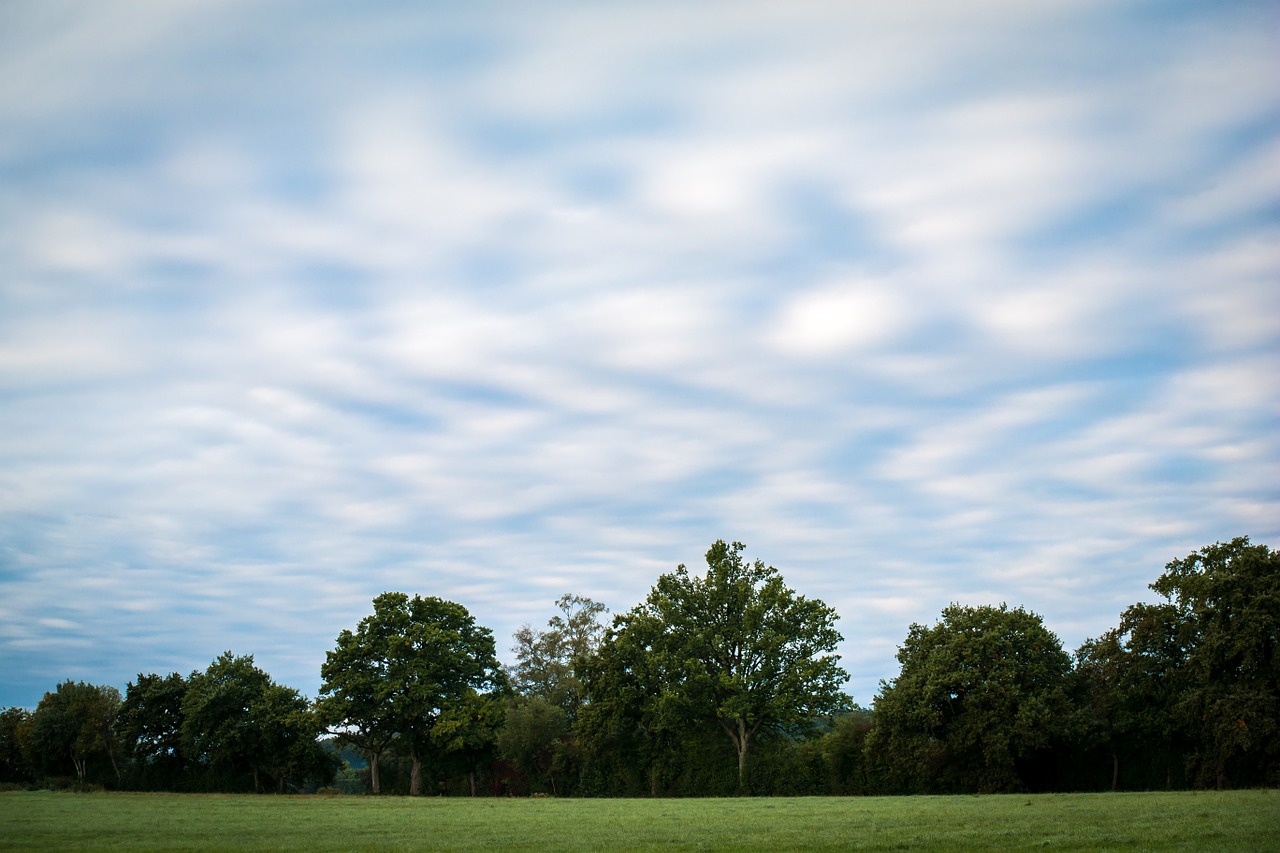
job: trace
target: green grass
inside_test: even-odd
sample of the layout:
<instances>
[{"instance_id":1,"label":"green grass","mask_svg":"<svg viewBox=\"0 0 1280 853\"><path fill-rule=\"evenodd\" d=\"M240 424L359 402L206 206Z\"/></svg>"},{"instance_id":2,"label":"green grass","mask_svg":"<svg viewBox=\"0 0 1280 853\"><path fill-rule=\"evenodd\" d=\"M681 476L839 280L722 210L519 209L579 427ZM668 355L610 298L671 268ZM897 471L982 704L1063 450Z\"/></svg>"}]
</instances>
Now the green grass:
<instances>
[{"instance_id":1,"label":"green grass","mask_svg":"<svg viewBox=\"0 0 1280 853\"><path fill-rule=\"evenodd\" d=\"M0 850L530 850L977 850L982 849L1255 851L1280 850L1280 791L953 797L635 800L467 799L0 792Z\"/></svg>"}]
</instances>

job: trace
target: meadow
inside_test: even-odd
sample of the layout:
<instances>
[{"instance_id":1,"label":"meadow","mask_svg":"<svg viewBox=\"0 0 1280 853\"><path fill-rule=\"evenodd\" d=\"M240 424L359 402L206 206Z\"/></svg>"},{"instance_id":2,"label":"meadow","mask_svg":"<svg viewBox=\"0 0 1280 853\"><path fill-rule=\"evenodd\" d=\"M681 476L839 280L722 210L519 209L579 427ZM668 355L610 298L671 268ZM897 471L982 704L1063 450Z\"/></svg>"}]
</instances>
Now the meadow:
<instances>
[{"instance_id":1,"label":"meadow","mask_svg":"<svg viewBox=\"0 0 1280 853\"><path fill-rule=\"evenodd\" d=\"M978 849L1256 851L1280 849L1280 791L1254 791L1041 795L855 798L703 799L476 799L20 792L0 793L0 850L504 850L904 850L963 851Z\"/></svg>"}]
</instances>

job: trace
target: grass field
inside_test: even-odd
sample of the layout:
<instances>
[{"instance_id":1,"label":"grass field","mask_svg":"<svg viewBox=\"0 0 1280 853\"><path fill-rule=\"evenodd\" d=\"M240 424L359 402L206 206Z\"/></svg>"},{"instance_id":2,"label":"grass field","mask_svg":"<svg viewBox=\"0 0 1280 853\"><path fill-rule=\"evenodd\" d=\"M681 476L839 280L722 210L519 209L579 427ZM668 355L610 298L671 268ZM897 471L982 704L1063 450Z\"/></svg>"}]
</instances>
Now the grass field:
<instances>
[{"instance_id":1,"label":"grass field","mask_svg":"<svg viewBox=\"0 0 1280 853\"><path fill-rule=\"evenodd\" d=\"M460 799L15 792L0 793L0 850L560 850L975 850L979 849L1257 851L1280 850L1280 791L953 797L636 800Z\"/></svg>"}]
</instances>

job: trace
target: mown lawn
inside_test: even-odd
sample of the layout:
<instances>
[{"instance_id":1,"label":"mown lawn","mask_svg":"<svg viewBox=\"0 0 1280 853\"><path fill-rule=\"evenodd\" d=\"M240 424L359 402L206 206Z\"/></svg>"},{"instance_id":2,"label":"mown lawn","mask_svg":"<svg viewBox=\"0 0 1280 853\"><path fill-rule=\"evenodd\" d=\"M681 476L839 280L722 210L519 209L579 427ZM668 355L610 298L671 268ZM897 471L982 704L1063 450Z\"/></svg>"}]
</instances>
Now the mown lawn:
<instances>
[{"instance_id":1,"label":"mown lawn","mask_svg":"<svg viewBox=\"0 0 1280 853\"><path fill-rule=\"evenodd\" d=\"M1280 850L1280 791L1241 791L1027 796L651 800L460 799L17 792L0 793L0 850L589 850L975 850L979 849L1257 851Z\"/></svg>"}]
</instances>

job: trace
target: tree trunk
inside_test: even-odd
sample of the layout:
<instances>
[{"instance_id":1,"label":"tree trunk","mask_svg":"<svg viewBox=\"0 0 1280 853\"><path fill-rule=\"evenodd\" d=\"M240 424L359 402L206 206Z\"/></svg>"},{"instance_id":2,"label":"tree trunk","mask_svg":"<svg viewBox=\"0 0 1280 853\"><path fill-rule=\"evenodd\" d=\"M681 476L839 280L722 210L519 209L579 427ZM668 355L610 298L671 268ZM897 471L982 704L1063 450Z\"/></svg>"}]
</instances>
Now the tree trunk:
<instances>
[{"instance_id":1,"label":"tree trunk","mask_svg":"<svg viewBox=\"0 0 1280 853\"><path fill-rule=\"evenodd\" d=\"M79 786L83 787L85 783L85 775L86 771L85 764L85 760L81 757L77 756L73 750L71 757L76 773Z\"/></svg>"},{"instance_id":2,"label":"tree trunk","mask_svg":"<svg viewBox=\"0 0 1280 853\"><path fill-rule=\"evenodd\" d=\"M738 791L740 794L745 792L745 773L746 761L750 735L744 731L738 745Z\"/></svg>"},{"instance_id":3,"label":"tree trunk","mask_svg":"<svg viewBox=\"0 0 1280 853\"><path fill-rule=\"evenodd\" d=\"M730 739L735 749L738 760L738 793L742 794L745 790L745 776L746 760L751 737L755 729L748 730L744 718L738 716L732 725L726 720L719 720L721 726Z\"/></svg>"},{"instance_id":4,"label":"tree trunk","mask_svg":"<svg viewBox=\"0 0 1280 853\"><path fill-rule=\"evenodd\" d=\"M415 750L411 756L411 770L409 796L421 796L421 764L420 759Z\"/></svg>"},{"instance_id":5,"label":"tree trunk","mask_svg":"<svg viewBox=\"0 0 1280 853\"><path fill-rule=\"evenodd\" d=\"M282 795L286 793L286 774L282 772L278 778L278 794Z\"/></svg>"},{"instance_id":6,"label":"tree trunk","mask_svg":"<svg viewBox=\"0 0 1280 853\"><path fill-rule=\"evenodd\" d=\"M1112 751L1113 766L1112 771L1111 789L1114 793L1118 788L1119 766L1118 755L1114 749Z\"/></svg>"},{"instance_id":7,"label":"tree trunk","mask_svg":"<svg viewBox=\"0 0 1280 853\"><path fill-rule=\"evenodd\" d=\"M262 793L258 768L256 766L252 768L252 775L255 793Z\"/></svg>"},{"instance_id":8,"label":"tree trunk","mask_svg":"<svg viewBox=\"0 0 1280 853\"><path fill-rule=\"evenodd\" d=\"M368 755L369 759L370 775L371 793L375 796L380 794L380 777L379 770L380 752L370 752Z\"/></svg>"},{"instance_id":9,"label":"tree trunk","mask_svg":"<svg viewBox=\"0 0 1280 853\"><path fill-rule=\"evenodd\" d=\"M476 775L474 767L472 767L469 771L468 775L470 788L470 794L473 798L477 796Z\"/></svg>"}]
</instances>

